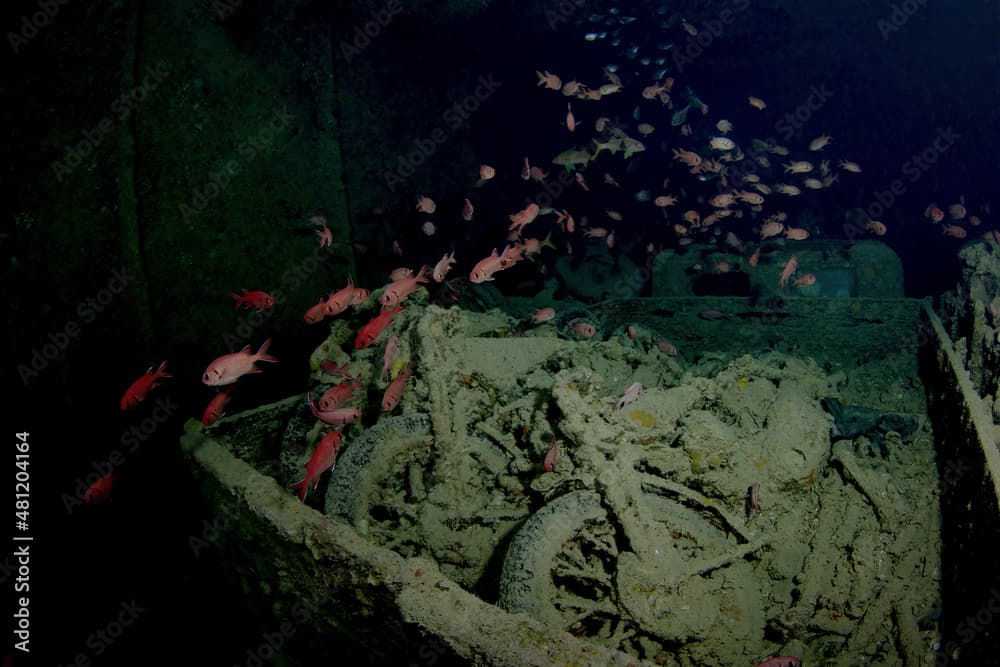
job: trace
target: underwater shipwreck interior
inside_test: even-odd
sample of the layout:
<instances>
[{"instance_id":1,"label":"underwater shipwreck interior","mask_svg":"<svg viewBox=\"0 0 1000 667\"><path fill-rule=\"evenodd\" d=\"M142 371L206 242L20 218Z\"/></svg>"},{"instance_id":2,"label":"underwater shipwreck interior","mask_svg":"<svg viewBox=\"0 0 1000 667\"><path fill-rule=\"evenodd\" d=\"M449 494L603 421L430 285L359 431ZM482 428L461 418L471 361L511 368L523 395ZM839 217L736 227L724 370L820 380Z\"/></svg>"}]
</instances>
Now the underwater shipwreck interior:
<instances>
[{"instance_id":1,"label":"underwater shipwreck interior","mask_svg":"<svg viewBox=\"0 0 1000 667\"><path fill-rule=\"evenodd\" d=\"M11 215L0 237L7 308L15 537L0 566L11 599L4 667L388 665L766 667L1000 665L1000 220L991 209L1000 108L1000 9L994 3L597 0L337 0L152 0L81 3L63 0L5 6L9 64L3 89Z\"/></svg>"}]
</instances>

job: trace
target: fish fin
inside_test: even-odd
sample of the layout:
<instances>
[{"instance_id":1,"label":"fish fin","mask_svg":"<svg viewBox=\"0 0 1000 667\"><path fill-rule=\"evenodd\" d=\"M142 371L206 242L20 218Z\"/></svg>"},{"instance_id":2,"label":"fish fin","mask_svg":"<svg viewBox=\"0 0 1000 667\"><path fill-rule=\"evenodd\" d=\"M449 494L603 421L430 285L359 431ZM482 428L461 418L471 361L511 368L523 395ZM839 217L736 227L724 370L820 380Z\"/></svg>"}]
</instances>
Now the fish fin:
<instances>
[{"instance_id":1,"label":"fish fin","mask_svg":"<svg viewBox=\"0 0 1000 667\"><path fill-rule=\"evenodd\" d=\"M291 487L294 490L300 490L300 499L303 503L306 498L309 487L308 480L308 474L306 477L299 481L293 484Z\"/></svg>"},{"instance_id":2,"label":"fish fin","mask_svg":"<svg viewBox=\"0 0 1000 667\"><path fill-rule=\"evenodd\" d=\"M266 353L272 341L269 337L260 347L255 356L257 361L265 361L274 363L278 363L278 359ZM249 344L246 348L249 349Z\"/></svg>"},{"instance_id":3,"label":"fish fin","mask_svg":"<svg viewBox=\"0 0 1000 667\"><path fill-rule=\"evenodd\" d=\"M311 396L309 392L306 392L305 397L307 406L309 407L314 417L319 418L319 412L316 405Z\"/></svg>"},{"instance_id":4,"label":"fish fin","mask_svg":"<svg viewBox=\"0 0 1000 667\"><path fill-rule=\"evenodd\" d=\"M162 378L168 378L173 377L173 375L165 372L167 362L163 361L157 370L156 375Z\"/></svg>"}]
</instances>

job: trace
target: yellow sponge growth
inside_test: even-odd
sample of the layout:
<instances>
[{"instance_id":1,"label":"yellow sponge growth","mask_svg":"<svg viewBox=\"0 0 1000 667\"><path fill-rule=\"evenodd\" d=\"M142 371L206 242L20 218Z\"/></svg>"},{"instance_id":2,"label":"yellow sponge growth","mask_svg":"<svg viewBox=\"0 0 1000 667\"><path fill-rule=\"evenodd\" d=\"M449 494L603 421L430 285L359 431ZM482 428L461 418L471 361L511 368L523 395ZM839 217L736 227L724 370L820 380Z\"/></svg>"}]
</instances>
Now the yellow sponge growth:
<instances>
[{"instance_id":1,"label":"yellow sponge growth","mask_svg":"<svg viewBox=\"0 0 1000 667\"><path fill-rule=\"evenodd\" d=\"M390 379L394 379L405 366L409 361L398 356L392 363L389 370L389 375Z\"/></svg>"},{"instance_id":2,"label":"yellow sponge growth","mask_svg":"<svg viewBox=\"0 0 1000 667\"><path fill-rule=\"evenodd\" d=\"M655 417L647 411L639 409L635 409L629 412L629 417L643 426L647 428L653 427L656 423Z\"/></svg>"}]
</instances>

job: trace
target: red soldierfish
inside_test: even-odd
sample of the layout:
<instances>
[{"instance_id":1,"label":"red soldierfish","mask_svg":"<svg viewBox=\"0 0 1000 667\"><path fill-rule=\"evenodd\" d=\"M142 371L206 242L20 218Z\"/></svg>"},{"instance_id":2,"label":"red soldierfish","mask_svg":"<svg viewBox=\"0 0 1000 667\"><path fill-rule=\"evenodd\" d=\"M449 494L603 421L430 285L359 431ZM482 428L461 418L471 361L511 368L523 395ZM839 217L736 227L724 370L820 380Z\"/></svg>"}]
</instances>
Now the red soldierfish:
<instances>
[{"instance_id":1,"label":"red soldierfish","mask_svg":"<svg viewBox=\"0 0 1000 667\"><path fill-rule=\"evenodd\" d=\"M352 278L349 274L347 285L343 288L332 294L327 299L324 313L328 316L334 316L344 311L349 306L354 305L355 301L355 289Z\"/></svg>"},{"instance_id":2,"label":"red soldierfish","mask_svg":"<svg viewBox=\"0 0 1000 667\"><path fill-rule=\"evenodd\" d=\"M449 254L446 252L436 265L433 271L433 278L435 282L439 283L443 282L452 265L456 263L454 256L454 250Z\"/></svg>"},{"instance_id":3,"label":"red soldierfish","mask_svg":"<svg viewBox=\"0 0 1000 667\"><path fill-rule=\"evenodd\" d=\"M321 297L318 303L307 310L304 316L304 321L308 324L314 324L319 322L326 316L326 301Z\"/></svg>"},{"instance_id":4,"label":"red soldierfish","mask_svg":"<svg viewBox=\"0 0 1000 667\"><path fill-rule=\"evenodd\" d=\"M342 365L338 366L333 360L324 360L320 362L320 367L323 372L328 375L335 376L348 377L346 374L346 370L348 366L348 362L346 362Z\"/></svg>"},{"instance_id":5,"label":"red soldierfish","mask_svg":"<svg viewBox=\"0 0 1000 667\"><path fill-rule=\"evenodd\" d=\"M210 363L203 375L202 379L203 383L209 386L222 386L234 383L243 375L263 372L253 364L258 361L279 362L276 358L267 354L267 350L272 341L268 338L261 346L256 354L251 354L249 343L240 352L223 355Z\"/></svg>"},{"instance_id":6,"label":"red soldierfish","mask_svg":"<svg viewBox=\"0 0 1000 667\"><path fill-rule=\"evenodd\" d=\"M350 306L356 306L364 302L370 295L370 290L363 288L355 287L350 297Z\"/></svg>"},{"instance_id":7,"label":"red soldierfish","mask_svg":"<svg viewBox=\"0 0 1000 667\"><path fill-rule=\"evenodd\" d=\"M508 215L511 222L508 231L517 229L520 233L526 225L531 223L540 214L540 207L535 203L530 203L526 208L515 214Z\"/></svg>"},{"instance_id":8,"label":"red soldierfish","mask_svg":"<svg viewBox=\"0 0 1000 667\"><path fill-rule=\"evenodd\" d=\"M544 459L543 468L545 472L553 472L557 453L557 446L554 432L552 436L552 441Z\"/></svg>"},{"instance_id":9,"label":"red soldierfish","mask_svg":"<svg viewBox=\"0 0 1000 667\"><path fill-rule=\"evenodd\" d=\"M494 247L494 249L491 255L479 261L474 267L470 273L469 280L474 283L480 283L493 280L493 274L498 271L504 268L501 262L501 258Z\"/></svg>"},{"instance_id":10,"label":"red soldierfish","mask_svg":"<svg viewBox=\"0 0 1000 667\"><path fill-rule=\"evenodd\" d=\"M362 327L357 336L354 343L356 349L365 349L371 345L388 325L396 314L405 311L405 308L397 307L391 310L385 309L378 315Z\"/></svg>"},{"instance_id":11,"label":"red soldierfish","mask_svg":"<svg viewBox=\"0 0 1000 667\"><path fill-rule=\"evenodd\" d=\"M405 267L399 267L392 270L389 275L391 282L395 282L403 279L413 275L412 269Z\"/></svg>"},{"instance_id":12,"label":"red soldierfish","mask_svg":"<svg viewBox=\"0 0 1000 667\"><path fill-rule=\"evenodd\" d=\"M436 209L436 204L433 199L423 195L418 197L416 209L421 212L429 214L433 214Z\"/></svg>"},{"instance_id":13,"label":"red soldierfish","mask_svg":"<svg viewBox=\"0 0 1000 667\"><path fill-rule=\"evenodd\" d=\"M536 324L546 322L551 320L557 315L553 308L549 307L547 308L542 308L535 311L531 316L531 321Z\"/></svg>"},{"instance_id":14,"label":"red soldierfish","mask_svg":"<svg viewBox=\"0 0 1000 667\"><path fill-rule=\"evenodd\" d=\"M789 656L777 656L768 659L755 665L755 667L801 667L801 661L797 658Z\"/></svg>"},{"instance_id":15,"label":"red soldierfish","mask_svg":"<svg viewBox=\"0 0 1000 667\"><path fill-rule=\"evenodd\" d=\"M380 301L384 307L393 308L397 306L408 296L414 292L419 288L419 283L427 283L430 272L430 268L424 264L416 275L400 279L387 285L383 293L380 298Z\"/></svg>"},{"instance_id":16,"label":"red soldierfish","mask_svg":"<svg viewBox=\"0 0 1000 667\"><path fill-rule=\"evenodd\" d=\"M643 387L641 383L635 382L627 388L623 395L617 401L615 409L619 410L626 405L635 401L643 391Z\"/></svg>"},{"instance_id":17,"label":"red soldierfish","mask_svg":"<svg viewBox=\"0 0 1000 667\"><path fill-rule=\"evenodd\" d=\"M784 287L789 279L795 272L798 266L798 262L796 257L792 256L787 262L780 276L779 283L779 287Z\"/></svg>"},{"instance_id":18,"label":"red soldierfish","mask_svg":"<svg viewBox=\"0 0 1000 667\"><path fill-rule=\"evenodd\" d=\"M359 375L337 385L330 387L323 395L318 402L320 410L327 411L338 407L350 399L354 392L362 387Z\"/></svg>"},{"instance_id":19,"label":"red soldierfish","mask_svg":"<svg viewBox=\"0 0 1000 667\"><path fill-rule=\"evenodd\" d=\"M226 406L231 399L231 394L234 387L230 386L216 394L211 400L204 411L202 419L203 426L209 427L223 415Z\"/></svg>"},{"instance_id":20,"label":"red soldierfish","mask_svg":"<svg viewBox=\"0 0 1000 667\"><path fill-rule=\"evenodd\" d=\"M324 223L321 228L314 231L319 238L320 247L331 247L333 242L332 231Z\"/></svg>"},{"instance_id":21,"label":"red soldierfish","mask_svg":"<svg viewBox=\"0 0 1000 667\"><path fill-rule=\"evenodd\" d=\"M401 347L401 343L398 335L393 334L387 342L383 357L383 368L381 378L382 382L387 382L389 369L399 352Z\"/></svg>"},{"instance_id":22,"label":"red soldierfish","mask_svg":"<svg viewBox=\"0 0 1000 667\"><path fill-rule=\"evenodd\" d=\"M254 308L259 311L272 308L274 304L274 298L267 293L259 290L249 291L242 288L242 295L231 294L232 298L236 301L235 307L238 308L242 305L247 309Z\"/></svg>"},{"instance_id":23,"label":"red soldierfish","mask_svg":"<svg viewBox=\"0 0 1000 667\"><path fill-rule=\"evenodd\" d=\"M87 504L96 504L108 501L116 478L114 470L112 472L98 479L90 485L84 494L83 498L83 502Z\"/></svg>"},{"instance_id":24,"label":"red soldierfish","mask_svg":"<svg viewBox=\"0 0 1000 667\"><path fill-rule=\"evenodd\" d=\"M327 470L333 470L342 443L341 434L338 430L333 430L325 435L317 445L310 459L304 466L306 470L306 477L292 485L291 489L300 491L300 500L304 501L310 487L316 489L321 475Z\"/></svg>"},{"instance_id":25,"label":"red soldierfish","mask_svg":"<svg viewBox=\"0 0 1000 667\"><path fill-rule=\"evenodd\" d=\"M408 363L403 371L394 379L386 389L384 393L381 405L383 412L389 412L393 411L399 402L407 380L411 375L410 365Z\"/></svg>"},{"instance_id":26,"label":"red soldierfish","mask_svg":"<svg viewBox=\"0 0 1000 667\"><path fill-rule=\"evenodd\" d=\"M316 418L327 424L338 426L352 423L361 417L361 410L357 408L343 408L337 407L329 409L319 409L313 401L308 391L306 397L307 404Z\"/></svg>"},{"instance_id":27,"label":"red soldierfish","mask_svg":"<svg viewBox=\"0 0 1000 667\"><path fill-rule=\"evenodd\" d=\"M500 257L500 266L501 270L508 268L522 259L525 247L522 243L517 243L512 246L510 245L505 247L504 251Z\"/></svg>"},{"instance_id":28,"label":"red soldierfish","mask_svg":"<svg viewBox=\"0 0 1000 667\"><path fill-rule=\"evenodd\" d=\"M174 377L170 374L165 372L166 361L165 360L154 374L152 366L147 370L145 374L133 382L125 392L120 403L122 410L127 410L135 407L146 398L149 392L157 386L160 379L165 378Z\"/></svg>"},{"instance_id":29,"label":"red soldierfish","mask_svg":"<svg viewBox=\"0 0 1000 667\"><path fill-rule=\"evenodd\" d=\"M674 357L678 356L678 350L673 344L668 341L661 339L657 339L655 343L659 350L668 356Z\"/></svg>"}]
</instances>

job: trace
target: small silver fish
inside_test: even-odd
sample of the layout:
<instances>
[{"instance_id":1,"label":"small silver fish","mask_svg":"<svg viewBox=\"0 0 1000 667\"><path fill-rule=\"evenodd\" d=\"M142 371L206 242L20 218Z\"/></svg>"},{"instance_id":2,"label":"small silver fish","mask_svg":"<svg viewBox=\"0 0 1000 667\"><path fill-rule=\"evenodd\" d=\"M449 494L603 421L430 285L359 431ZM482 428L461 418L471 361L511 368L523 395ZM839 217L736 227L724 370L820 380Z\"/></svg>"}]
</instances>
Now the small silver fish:
<instances>
[{"instance_id":1,"label":"small silver fish","mask_svg":"<svg viewBox=\"0 0 1000 667\"><path fill-rule=\"evenodd\" d=\"M687 114L690 108L691 108L691 104L689 104L682 109L676 112L672 115L671 126L678 126L682 125L686 122Z\"/></svg>"}]
</instances>

